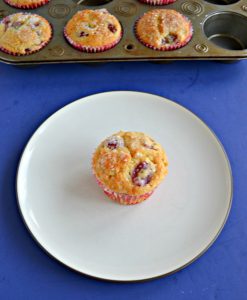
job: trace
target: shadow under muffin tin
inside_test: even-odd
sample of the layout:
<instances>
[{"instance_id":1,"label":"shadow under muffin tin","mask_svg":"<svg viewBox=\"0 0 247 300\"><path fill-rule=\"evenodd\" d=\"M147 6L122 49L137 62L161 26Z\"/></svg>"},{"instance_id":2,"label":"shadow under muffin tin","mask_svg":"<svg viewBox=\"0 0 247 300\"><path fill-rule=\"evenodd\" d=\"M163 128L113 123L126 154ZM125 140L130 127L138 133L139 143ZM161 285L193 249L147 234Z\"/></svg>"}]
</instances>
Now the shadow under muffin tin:
<instances>
[{"instance_id":1,"label":"shadow under muffin tin","mask_svg":"<svg viewBox=\"0 0 247 300\"><path fill-rule=\"evenodd\" d=\"M0 52L0 61L12 64L23 65L50 63L77 62L87 62L136 61L160 61L162 62L178 60L237 60L247 58L247 6L245 0L235 1L237 0L178 0L171 4L160 6L155 6L141 3L137 0L87 0L83 1L71 0L51 0L49 3L39 8L25 11L38 14L46 18L53 25L53 37L49 44L42 50L32 55L17 57ZM115 47L107 51L98 53L87 53L81 52L71 47L64 38L63 33L64 27L68 21L77 11L85 9L99 9L104 7L119 20L123 28L124 34L119 44ZM135 38L134 27L136 20L146 12L156 8L161 8L174 9L186 16L192 22L194 33L191 41L185 47L172 51L156 51L148 48L143 45ZM3 1L0 2L0 18L23 10L17 9L10 6Z\"/></svg>"}]
</instances>

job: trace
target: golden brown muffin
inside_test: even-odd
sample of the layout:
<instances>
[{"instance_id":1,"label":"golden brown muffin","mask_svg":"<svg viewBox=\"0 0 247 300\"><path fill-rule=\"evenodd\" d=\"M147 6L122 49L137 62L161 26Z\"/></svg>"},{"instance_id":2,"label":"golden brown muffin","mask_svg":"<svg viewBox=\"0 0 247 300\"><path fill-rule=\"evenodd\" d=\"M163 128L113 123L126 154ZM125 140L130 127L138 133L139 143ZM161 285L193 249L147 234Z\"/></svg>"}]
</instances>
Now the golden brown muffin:
<instances>
[{"instance_id":1,"label":"golden brown muffin","mask_svg":"<svg viewBox=\"0 0 247 300\"><path fill-rule=\"evenodd\" d=\"M157 9L146 12L137 22L135 27L136 35L139 41L146 46L155 50L159 50L163 51L172 50L185 46L190 40L192 36L193 32L192 25L190 21L184 16L178 12L174 10L168 9Z\"/></svg>"},{"instance_id":2,"label":"golden brown muffin","mask_svg":"<svg viewBox=\"0 0 247 300\"><path fill-rule=\"evenodd\" d=\"M64 34L69 43L75 48L82 51L89 52L99 52L107 50L114 47L121 39L122 35L122 29L120 24L116 17L110 14L106 9L90 10L86 10L78 11L68 22L64 30Z\"/></svg>"},{"instance_id":3,"label":"golden brown muffin","mask_svg":"<svg viewBox=\"0 0 247 300\"><path fill-rule=\"evenodd\" d=\"M24 9L32 9L37 8L46 4L50 1L48 0L4 0L6 3L13 7Z\"/></svg>"},{"instance_id":4,"label":"golden brown muffin","mask_svg":"<svg viewBox=\"0 0 247 300\"><path fill-rule=\"evenodd\" d=\"M93 170L97 180L108 196L124 204L134 204L146 199L154 190L162 180L167 173L167 169L168 163L166 155L162 147L150 137L144 133L136 132L125 132L121 131L109 137L98 146L93 156L92 164Z\"/></svg>"},{"instance_id":5,"label":"golden brown muffin","mask_svg":"<svg viewBox=\"0 0 247 300\"><path fill-rule=\"evenodd\" d=\"M36 14L24 13L17 13L8 16L1 20L0 25L0 49L4 52L14 55L27 55L31 54L40 50L46 46L50 40L52 36L52 30L51 26L48 21L44 18Z\"/></svg>"}]
</instances>

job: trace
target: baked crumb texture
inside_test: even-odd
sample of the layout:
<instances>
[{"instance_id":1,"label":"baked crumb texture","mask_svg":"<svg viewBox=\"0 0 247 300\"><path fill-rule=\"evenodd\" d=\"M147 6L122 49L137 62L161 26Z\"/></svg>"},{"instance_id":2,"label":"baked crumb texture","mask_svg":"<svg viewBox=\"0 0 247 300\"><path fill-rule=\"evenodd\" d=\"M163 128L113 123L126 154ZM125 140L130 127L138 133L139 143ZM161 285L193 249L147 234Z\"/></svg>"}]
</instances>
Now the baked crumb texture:
<instances>
[{"instance_id":1,"label":"baked crumb texture","mask_svg":"<svg viewBox=\"0 0 247 300\"><path fill-rule=\"evenodd\" d=\"M52 28L48 21L44 18L36 14L24 13L18 13L7 16L0 21L0 50L6 53L17 56L24 55L29 55L36 52L40 50L46 46L50 40L52 36Z\"/></svg>"},{"instance_id":2,"label":"baked crumb texture","mask_svg":"<svg viewBox=\"0 0 247 300\"><path fill-rule=\"evenodd\" d=\"M144 133L136 132L125 132L121 131L109 137L98 146L93 156L92 165L94 174L99 184L110 198L124 204L133 204L141 202L150 196L154 190L163 179L168 171L167 169L168 163L166 155L162 147L150 137Z\"/></svg>"},{"instance_id":3,"label":"baked crumb texture","mask_svg":"<svg viewBox=\"0 0 247 300\"><path fill-rule=\"evenodd\" d=\"M148 47L155 50L165 51L174 50L182 47L186 45L191 39L193 34L193 30L191 22L185 16L178 12L174 10L168 9L154 9L146 13L138 19L135 25L135 31L137 39L143 44Z\"/></svg>"},{"instance_id":4,"label":"baked crumb texture","mask_svg":"<svg viewBox=\"0 0 247 300\"><path fill-rule=\"evenodd\" d=\"M64 36L73 47L81 51L88 52L100 52L108 50L112 48L118 44L121 39L122 35L122 29L121 25L115 16L111 15L106 9L100 9L96 10L86 10L78 11L68 22L64 29Z\"/></svg>"}]
</instances>

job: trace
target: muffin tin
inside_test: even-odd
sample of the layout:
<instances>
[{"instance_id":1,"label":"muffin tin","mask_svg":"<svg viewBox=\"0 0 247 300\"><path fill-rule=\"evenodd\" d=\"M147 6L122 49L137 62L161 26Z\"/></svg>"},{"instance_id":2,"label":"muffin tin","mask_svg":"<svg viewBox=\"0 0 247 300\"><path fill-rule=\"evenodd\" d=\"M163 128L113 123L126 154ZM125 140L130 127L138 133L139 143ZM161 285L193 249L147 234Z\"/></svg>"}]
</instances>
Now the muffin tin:
<instances>
[{"instance_id":1,"label":"muffin tin","mask_svg":"<svg viewBox=\"0 0 247 300\"><path fill-rule=\"evenodd\" d=\"M141 3L137 0L115 0L111 1L107 0L51 0L50 3L39 8L25 11L39 14L47 19L53 26L54 34L50 43L41 51L31 55L18 57L9 55L0 51L0 61L11 64L24 65L49 63L96 62L125 61L163 61L186 60L238 60L247 58L247 0L242 0L238 1L234 0L177 0L175 3L163 6L153 6ZM123 26L124 32L123 38L115 48L101 53L84 53L72 48L65 40L63 34L64 25L78 10L87 9L96 9L105 8L117 17ZM134 25L136 20L147 11L156 8L163 8L174 9L180 12L186 16L192 21L194 32L192 40L183 48L172 51L156 51L143 46L136 38L134 32ZM0 2L0 18L23 10L10 7L3 1Z\"/></svg>"}]
</instances>

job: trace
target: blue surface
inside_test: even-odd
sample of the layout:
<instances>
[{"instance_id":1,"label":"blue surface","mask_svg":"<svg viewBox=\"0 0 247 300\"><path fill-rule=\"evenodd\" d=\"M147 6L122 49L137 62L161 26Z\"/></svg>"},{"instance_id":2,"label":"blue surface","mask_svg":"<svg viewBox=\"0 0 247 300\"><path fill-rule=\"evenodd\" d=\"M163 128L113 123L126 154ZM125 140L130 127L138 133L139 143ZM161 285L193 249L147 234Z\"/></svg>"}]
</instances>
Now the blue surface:
<instances>
[{"instance_id":1,"label":"blue surface","mask_svg":"<svg viewBox=\"0 0 247 300\"><path fill-rule=\"evenodd\" d=\"M23 69L0 64L0 219L0 299L117 299L143 300L156 299L239 299L247 299L247 183L247 98L246 94L247 72L247 61L234 64L224 64L213 62L184 62L161 65L149 63L118 63L95 66L71 65L57 65ZM225 147L231 163L234 179L234 196L232 209L224 230L213 246L199 259L187 268L171 276L144 283L119 284L100 281L85 277L68 269L46 255L33 240L24 226L17 209L15 191L15 178L18 161L22 151L30 136L47 117L58 109L74 100L91 94L111 90L135 90L153 93L164 96L178 102L191 110L204 120L216 133Z\"/></svg>"}]
</instances>

